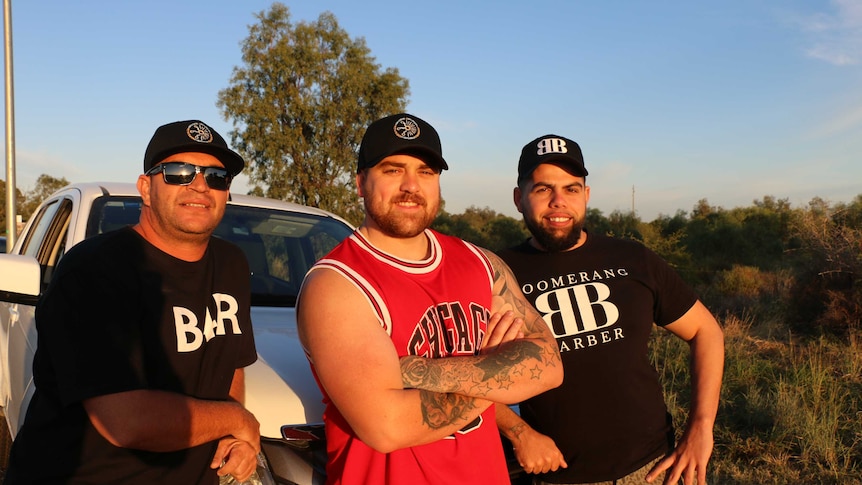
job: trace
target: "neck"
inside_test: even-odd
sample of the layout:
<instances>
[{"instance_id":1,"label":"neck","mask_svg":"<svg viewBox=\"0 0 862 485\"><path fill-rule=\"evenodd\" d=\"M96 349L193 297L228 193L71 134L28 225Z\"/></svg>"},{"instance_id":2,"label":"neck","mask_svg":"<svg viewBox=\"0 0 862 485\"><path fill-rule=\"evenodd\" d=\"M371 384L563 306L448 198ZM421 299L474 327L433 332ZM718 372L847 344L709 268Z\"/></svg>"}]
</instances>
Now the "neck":
<instances>
[{"instance_id":1,"label":"neck","mask_svg":"<svg viewBox=\"0 0 862 485\"><path fill-rule=\"evenodd\" d=\"M558 252L565 252L573 250L578 248L584 245L587 239L587 231L582 229L579 238L577 242L571 246L563 250L557 251ZM528 242L532 247L539 250L543 252L549 252L547 248L543 247L535 237L531 237Z\"/></svg>"},{"instance_id":2,"label":"neck","mask_svg":"<svg viewBox=\"0 0 862 485\"><path fill-rule=\"evenodd\" d=\"M148 242L163 252L183 261L192 262L199 261L205 254L208 244L209 236L204 240L169 240L163 237L149 225L143 221L132 228L137 232Z\"/></svg>"},{"instance_id":3,"label":"neck","mask_svg":"<svg viewBox=\"0 0 862 485\"><path fill-rule=\"evenodd\" d=\"M380 250L403 260L414 261L420 261L430 257L430 243L424 231L415 236L401 238L388 235L375 228L364 225L359 228L359 232L373 245Z\"/></svg>"}]
</instances>

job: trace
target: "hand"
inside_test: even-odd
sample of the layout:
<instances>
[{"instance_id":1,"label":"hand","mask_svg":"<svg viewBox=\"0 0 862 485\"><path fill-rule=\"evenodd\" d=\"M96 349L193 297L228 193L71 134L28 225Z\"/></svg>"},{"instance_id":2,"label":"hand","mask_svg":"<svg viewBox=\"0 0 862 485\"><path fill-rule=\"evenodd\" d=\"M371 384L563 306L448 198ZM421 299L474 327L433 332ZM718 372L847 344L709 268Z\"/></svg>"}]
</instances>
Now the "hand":
<instances>
[{"instance_id":1,"label":"hand","mask_svg":"<svg viewBox=\"0 0 862 485\"><path fill-rule=\"evenodd\" d=\"M252 445L242 440L231 437L226 437L219 441L217 449L210 466L214 469L218 469L218 476L232 475L236 481L241 483L247 480L257 468L257 453Z\"/></svg>"},{"instance_id":2,"label":"hand","mask_svg":"<svg viewBox=\"0 0 862 485\"><path fill-rule=\"evenodd\" d=\"M525 430L518 435L517 443L513 443L514 452L517 459L525 472L534 474L545 473L558 470L560 467L567 468L567 464L562 454L553 440L549 437L530 428Z\"/></svg>"},{"instance_id":3,"label":"hand","mask_svg":"<svg viewBox=\"0 0 862 485\"><path fill-rule=\"evenodd\" d=\"M239 403L235 403L239 413L240 421L239 427L234 429L231 434L235 438L243 441L252 446L256 454L260 452L260 424L253 414L246 409Z\"/></svg>"},{"instance_id":4,"label":"hand","mask_svg":"<svg viewBox=\"0 0 862 485\"><path fill-rule=\"evenodd\" d=\"M494 313L490 318L485 336L481 345L480 354L486 354L494 352L501 344L524 337L524 320L521 318L516 318L513 311L507 311L503 313Z\"/></svg>"},{"instance_id":5,"label":"hand","mask_svg":"<svg viewBox=\"0 0 862 485\"><path fill-rule=\"evenodd\" d=\"M714 445L712 425L690 425L686 429L676 448L666 457L657 464L646 476L646 480L649 484L666 469L667 473L664 480L663 484L677 484L681 477L686 484L706 485L706 470Z\"/></svg>"}]
</instances>

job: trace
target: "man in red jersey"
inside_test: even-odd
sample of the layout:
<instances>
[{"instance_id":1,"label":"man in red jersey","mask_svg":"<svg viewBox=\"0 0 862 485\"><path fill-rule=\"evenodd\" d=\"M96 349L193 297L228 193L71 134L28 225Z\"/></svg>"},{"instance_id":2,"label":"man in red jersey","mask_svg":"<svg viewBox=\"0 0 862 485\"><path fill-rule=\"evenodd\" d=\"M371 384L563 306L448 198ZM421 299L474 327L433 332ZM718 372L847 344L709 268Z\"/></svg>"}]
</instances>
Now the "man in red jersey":
<instances>
[{"instance_id":1,"label":"man in red jersey","mask_svg":"<svg viewBox=\"0 0 862 485\"><path fill-rule=\"evenodd\" d=\"M379 119L368 127L360 146L356 182L367 213L361 227L312 268L303 285L297 307L300 336L326 401L325 419L328 451L327 484L509 484L508 473L495 420L494 402L513 403L560 385L562 377L558 351L551 332L522 295L509 269L493 254L461 240L428 229L440 206L440 172L449 167L443 157L439 137L432 126L414 115L398 114Z\"/></svg>"}]
</instances>

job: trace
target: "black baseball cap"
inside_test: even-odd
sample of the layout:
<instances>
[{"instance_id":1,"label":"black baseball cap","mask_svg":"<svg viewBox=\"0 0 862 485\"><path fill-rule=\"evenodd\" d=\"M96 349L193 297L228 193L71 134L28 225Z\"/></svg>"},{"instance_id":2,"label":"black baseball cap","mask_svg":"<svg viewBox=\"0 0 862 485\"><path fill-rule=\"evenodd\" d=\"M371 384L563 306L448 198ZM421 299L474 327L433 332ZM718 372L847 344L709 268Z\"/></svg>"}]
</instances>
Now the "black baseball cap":
<instances>
[{"instance_id":1,"label":"black baseball cap","mask_svg":"<svg viewBox=\"0 0 862 485\"><path fill-rule=\"evenodd\" d=\"M219 159L234 177L243 170L245 163L241 156L229 148L222 136L204 122L198 120L176 121L157 128L146 149L144 160L144 173L170 155L183 152L200 152L212 155Z\"/></svg>"},{"instance_id":2,"label":"black baseball cap","mask_svg":"<svg viewBox=\"0 0 862 485\"><path fill-rule=\"evenodd\" d=\"M358 158L357 172L372 167L388 156L401 153L415 155L421 158L428 164L442 170L449 169L442 155L441 143L437 131L429 124L416 116L404 113L399 113L379 119L369 125L361 141Z\"/></svg>"},{"instance_id":3,"label":"black baseball cap","mask_svg":"<svg viewBox=\"0 0 862 485\"><path fill-rule=\"evenodd\" d=\"M523 147L518 166L518 182L528 177L540 164L551 163L560 165L570 170L573 174L584 177L588 175L581 150L577 143L567 138L552 134L548 134L535 139Z\"/></svg>"}]
</instances>

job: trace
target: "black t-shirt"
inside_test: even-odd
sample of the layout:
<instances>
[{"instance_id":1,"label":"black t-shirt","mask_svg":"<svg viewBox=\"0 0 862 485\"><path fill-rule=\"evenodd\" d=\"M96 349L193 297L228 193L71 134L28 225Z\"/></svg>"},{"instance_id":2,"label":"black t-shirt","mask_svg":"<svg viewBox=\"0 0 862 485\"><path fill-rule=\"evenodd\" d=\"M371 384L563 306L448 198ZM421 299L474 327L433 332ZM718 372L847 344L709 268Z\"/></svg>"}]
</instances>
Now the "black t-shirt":
<instances>
[{"instance_id":1,"label":"black t-shirt","mask_svg":"<svg viewBox=\"0 0 862 485\"><path fill-rule=\"evenodd\" d=\"M209 468L217 443L212 442L182 451L163 453L141 451L114 447L93 428L81 403L88 398L132 390L153 389L174 392L202 399L227 400L235 370L249 365L257 359L250 318L250 281L247 261L238 246L213 237L203 258L195 263L179 260L150 245L130 227L91 238L73 247L63 258L48 288L35 309L38 344L33 366L36 390L23 425L13 445L6 483L100 483L151 484L156 483L217 484L217 474Z\"/></svg>"},{"instance_id":2,"label":"black t-shirt","mask_svg":"<svg viewBox=\"0 0 862 485\"><path fill-rule=\"evenodd\" d=\"M524 293L552 329L560 349L565 371L563 385L521 403L521 415L532 427L555 440L569 467L542 476L543 480L553 483L578 483L614 480L631 473L669 450L673 442L673 430L657 374L648 357L648 342L654 323L663 326L676 321L694 305L698 297L662 259L638 242L595 235L590 233L584 245L574 250L558 253L540 252L527 243L500 252L499 256L511 267Z\"/></svg>"}]
</instances>

